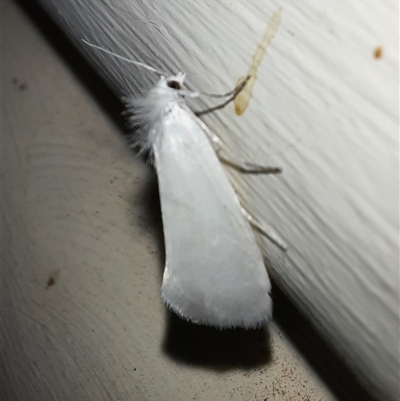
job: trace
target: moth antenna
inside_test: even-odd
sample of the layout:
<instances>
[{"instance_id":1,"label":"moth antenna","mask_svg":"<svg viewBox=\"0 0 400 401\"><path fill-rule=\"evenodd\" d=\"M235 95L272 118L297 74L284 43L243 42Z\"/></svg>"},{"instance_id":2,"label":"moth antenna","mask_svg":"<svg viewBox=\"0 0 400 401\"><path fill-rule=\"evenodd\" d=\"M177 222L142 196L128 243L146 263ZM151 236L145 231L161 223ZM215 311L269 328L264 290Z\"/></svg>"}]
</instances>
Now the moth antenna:
<instances>
[{"instance_id":1,"label":"moth antenna","mask_svg":"<svg viewBox=\"0 0 400 401\"><path fill-rule=\"evenodd\" d=\"M83 43L91 47L99 50L114 57L143 68L144 68L161 76L166 76L169 74L164 72L163 72L152 67L144 63L127 58L117 54L99 46L93 44L83 39L81 39Z\"/></svg>"}]
</instances>

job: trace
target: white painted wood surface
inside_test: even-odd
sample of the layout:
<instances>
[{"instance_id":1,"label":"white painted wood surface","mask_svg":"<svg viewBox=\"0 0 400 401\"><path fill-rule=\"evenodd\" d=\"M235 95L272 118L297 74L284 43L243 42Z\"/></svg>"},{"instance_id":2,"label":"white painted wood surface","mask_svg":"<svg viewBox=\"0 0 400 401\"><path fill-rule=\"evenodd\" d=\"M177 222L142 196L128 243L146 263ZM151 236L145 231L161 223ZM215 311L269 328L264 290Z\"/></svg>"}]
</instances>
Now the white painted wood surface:
<instances>
[{"instance_id":1,"label":"white painted wood surface","mask_svg":"<svg viewBox=\"0 0 400 401\"><path fill-rule=\"evenodd\" d=\"M245 2L183 1L110 2L104 1L40 0L46 9L90 57L119 93L144 91L154 83L154 76L85 47L78 41L82 37L122 54L170 71L187 70L190 87L210 92L222 92L232 88L238 78L246 72L269 19L278 6L282 6L282 23L260 67L249 108L242 117L236 117L232 107L204 118L205 122L245 158L281 166L285 172L279 177L235 177L252 212L272 225L290 246L287 256L262 239L262 246L271 265L270 270L277 282L291 297L364 383L382 400L399 400L399 259L398 236L398 5L392 0L385 2L302 2L268 3L254 0ZM117 216L109 216L106 225L116 224ZM383 49L381 58L375 56L378 45ZM131 246L127 238L118 250ZM105 160L111 160L118 155L108 155ZM118 261L110 260L111 265L118 266ZM125 184L129 186L128 169Z\"/></svg>"}]
</instances>

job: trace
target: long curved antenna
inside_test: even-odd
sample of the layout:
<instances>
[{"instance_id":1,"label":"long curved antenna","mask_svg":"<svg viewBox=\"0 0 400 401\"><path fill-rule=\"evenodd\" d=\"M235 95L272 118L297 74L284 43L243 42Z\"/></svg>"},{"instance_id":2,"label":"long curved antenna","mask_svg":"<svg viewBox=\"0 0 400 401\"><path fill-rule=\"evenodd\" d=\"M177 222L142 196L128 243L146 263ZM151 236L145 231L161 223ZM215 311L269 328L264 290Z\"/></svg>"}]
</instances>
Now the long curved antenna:
<instances>
[{"instance_id":1,"label":"long curved antenna","mask_svg":"<svg viewBox=\"0 0 400 401\"><path fill-rule=\"evenodd\" d=\"M93 44L83 39L81 39L83 43L91 47L99 50L103 52L111 55L114 57L143 68L144 68L161 76L165 76L169 75L169 74L156 69L144 63L127 58L112 52L106 49L99 46Z\"/></svg>"},{"instance_id":2,"label":"long curved antenna","mask_svg":"<svg viewBox=\"0 0 400 401\"><path fill-rule=\"evenodd\" d=\"M223 98L230 97L223 105L217 106L216 108L208 109L211 111L202 112L199 114L204 114L209 112L223 107L236 97L238 93L242 90L250 78L249 74L243 81L232 90L226 93L222 94L211 94L203 92L191 91L181 91L185 96L192 97L197 97L201 95L216 98ZM168 76L169 74L162 71L156 69L144 63L127 58L123 56L117 54L106 49L96 45L89 42L84 39L81 39L83 43L91 47L101 51L114 57L143 68L155 73L161 76Z\"/></svg>"}]
</instances>

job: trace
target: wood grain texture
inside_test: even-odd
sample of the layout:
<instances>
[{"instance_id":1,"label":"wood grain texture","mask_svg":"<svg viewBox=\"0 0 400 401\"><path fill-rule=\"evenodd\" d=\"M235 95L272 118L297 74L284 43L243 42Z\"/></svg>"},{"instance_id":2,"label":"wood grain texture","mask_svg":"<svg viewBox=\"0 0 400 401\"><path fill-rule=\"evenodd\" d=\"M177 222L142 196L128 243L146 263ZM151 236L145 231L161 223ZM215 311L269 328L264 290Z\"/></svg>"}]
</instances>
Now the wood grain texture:
<instances>
[{"instance_id":1,"label":"wood grain texture","mask_svg":"<svg viewBox=\"0 0 400 401\"><path fill-rule=\"evenodd\" d=\"M278 6L282 6L282 23L259 69L250 106L242 117L235 116L232 106L203 120L244 158L283 167L284 173L277 177L234 177L251 211L259 218L271 224L290 246L285 256L266 240L261 242L271 266L270 270L276 280L343 357L358 376L382 400L399 400L399 307L398 190L398 19L396 2L319 2L315 1L274 3L254 0L245 2L211 1L116 1L40 0L44 7L76 43L94 62L118 94L144 91L154 84L155 76L85 47L79 40L84 38L119 53L172 72L187 71L189 87L208 92L223 92L232 87L247 70L270 17ZM376 57L378 45L383 51Z\"/></svg>"}]
</instances>

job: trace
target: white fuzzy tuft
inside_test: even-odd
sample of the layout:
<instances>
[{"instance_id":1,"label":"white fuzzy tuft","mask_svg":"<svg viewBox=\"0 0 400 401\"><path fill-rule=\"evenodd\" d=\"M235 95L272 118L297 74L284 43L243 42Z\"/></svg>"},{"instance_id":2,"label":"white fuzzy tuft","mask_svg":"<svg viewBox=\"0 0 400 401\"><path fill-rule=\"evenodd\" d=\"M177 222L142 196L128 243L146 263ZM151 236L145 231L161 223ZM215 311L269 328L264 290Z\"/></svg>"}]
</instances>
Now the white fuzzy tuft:
<instances>
[{"instance_id":1,"label":"white fuzzy tuft","mask_svg":"<svg viewBox=\"0 0 400 401\"><path fill-rule=\"evenodd\" d=\"M140 155L149 155L150 162L154 159L152 149L153 145L157 139L162 133L162 121L168 111L168 102L185 102L177 89L172 88L168 86L168 82L175 80L175 76L170 78L161 77L156 86L149 91L146 96L138 98L131 96L123 98L126 108L128 127L134 131L131 137L131 146L135 148Z\"/></svg>"}]
</instances>

